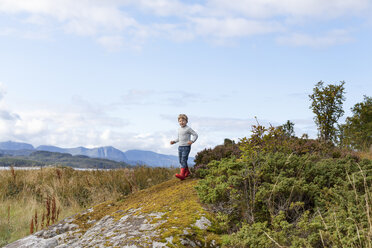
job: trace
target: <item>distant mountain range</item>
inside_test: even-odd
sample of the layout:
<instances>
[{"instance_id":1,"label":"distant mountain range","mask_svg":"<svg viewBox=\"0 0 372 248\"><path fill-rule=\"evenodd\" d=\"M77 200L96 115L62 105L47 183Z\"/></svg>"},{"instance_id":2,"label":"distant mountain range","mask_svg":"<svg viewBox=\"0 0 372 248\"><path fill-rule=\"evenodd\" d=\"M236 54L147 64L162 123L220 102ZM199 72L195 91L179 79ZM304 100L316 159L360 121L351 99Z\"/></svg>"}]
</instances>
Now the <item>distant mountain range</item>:
<instances>
[{"instance_id":1,"label":"distant mountain range","mask_svg":"<svg viewBox=\"0 0 372 248\"><path fill-rule=\"evenodd\" d=\"M99 158L92 158L87 156L81 155L72 155L68 153L64 153L44 151L36 151L36 150L27 155L20 155L0 154L0 166L5 167L13 166L16 167L32 167L37 166L41 167L48 166L66 166L76 168L85 168L104 169L108 169L123 168L132 167L127 163L123 162L119 162L107 159ZM21 151L27 151L25 150L18 150Z\"/></svg>"},{"instance_id":2,"label":"distant mountain range","mask_svg":"<svg viewBox=\"0 0 372 248\"><path fill-rule=\"evenodd\" d=\"M41 145L35 148L33 145L19 142L8 141L6 142L0 142L0 156L29 156L36 151L47 151L47 152L71 154L72 156L83 155L92 158L96 158L112 160L118 162L124 162L131 165L145 165L155 167L179 167L178 157L173 155L167 155L156 153L151 151L137 150L130 150L123 152L111 146L92 148L79 147L73 148L62 148L54 146ZM194 158L190 156L188 163L193 166L194 163Z\"/></svg>"}]
</instances>

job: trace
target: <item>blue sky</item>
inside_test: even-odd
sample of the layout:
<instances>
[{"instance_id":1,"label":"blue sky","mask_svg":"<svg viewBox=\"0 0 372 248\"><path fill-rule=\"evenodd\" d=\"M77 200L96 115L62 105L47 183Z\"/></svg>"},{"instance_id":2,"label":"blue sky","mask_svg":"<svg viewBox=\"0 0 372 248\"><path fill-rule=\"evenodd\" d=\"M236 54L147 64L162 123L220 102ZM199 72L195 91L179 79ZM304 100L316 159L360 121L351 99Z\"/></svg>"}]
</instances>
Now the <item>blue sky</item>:
<instances>
[{"instance_id":1,"label":"blue sky","mask_svg":"<svg viewBox=\"0 0 372 248\"><path fill-rule=\"evenodd\" d=\"M142 149L169 154L176 154L176 146L170 146L168 142L176 136L178 127L177 118L178 113L186 113L190 119L189 125L199 133L199 139L193 146L192 155L202 149L222 143L224 138L238 139L249 135L256 116L262 125L279 125L289 120L294 121L297 135L307 134L316 138L316 130L308 96L316 83L322 80L327 84L345 81L346 97L344 104L345 113L340 122L350 115L350 108L372 92L372 31L372 0L333 0L329 1L311 0L239 0L180 1L176 0L84 0L80 1L64 0L0 0L0 141L10 140L30 143L34 145L56 145L62 147L94 147L111 145L121 150Z\"/></svg>"}]
</instances>

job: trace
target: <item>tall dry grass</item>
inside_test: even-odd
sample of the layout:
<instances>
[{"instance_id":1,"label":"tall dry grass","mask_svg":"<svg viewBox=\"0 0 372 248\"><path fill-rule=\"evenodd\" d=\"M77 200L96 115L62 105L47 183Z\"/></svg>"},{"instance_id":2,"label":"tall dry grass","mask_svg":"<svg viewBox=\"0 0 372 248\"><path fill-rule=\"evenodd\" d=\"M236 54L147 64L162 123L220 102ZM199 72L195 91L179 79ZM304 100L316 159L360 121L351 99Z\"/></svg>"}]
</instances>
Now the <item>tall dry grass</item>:
<instances>
[{"instance_id":1,"label":"tall dry grass","mask_svg":"<svg viewBox=\"0 0 372 248\"><path fill-rule=\"evenodd\" d=\"M372 145L371 148L369 151L359 152L358 151L358 155L362 158L368 159L372 160Z\"/></svg>"},{"instance_id":2,"label":"tall dry grass","mask_svg":"<svg viewBox=\"0 0 372 248\"><path fill-rule=\"evenodd\" d=\"M43 168L39 170L10 170L0 171L0 246L4 245L25 236L54 222L74 214L88 207L107 200L115 200L136 191L143 189L170 179L178 169L139 167L131 169L121 169L104 171L100 170L84 171L75 170L71 168L62 167L60 168Z\"/></svg>"}]
</instances>

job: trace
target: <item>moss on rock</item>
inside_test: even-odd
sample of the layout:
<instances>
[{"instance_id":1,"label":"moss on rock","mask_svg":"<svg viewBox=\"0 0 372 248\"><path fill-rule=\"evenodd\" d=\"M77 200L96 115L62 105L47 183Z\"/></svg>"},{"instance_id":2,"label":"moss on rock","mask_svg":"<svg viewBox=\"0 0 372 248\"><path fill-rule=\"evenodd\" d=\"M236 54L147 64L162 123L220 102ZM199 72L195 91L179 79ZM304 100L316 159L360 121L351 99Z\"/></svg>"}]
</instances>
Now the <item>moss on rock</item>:
<instances>
[{"instance_id":1,"label":"moss on rock","mask_svg":"<svg viewBox=\"0 0 372 248\"><path fill-rule=\"evenodd\" d=\"M132 194L122 199L104 202L71 217L65 219L56 224L7 246L7 248L28 247L48 248L53 247L59 248L72 247L179 247L219 247L221 242L218 233L218 226L212 214L205 210L199 200L194 188L198 181L190 179L182 181L174 179Z\"/></svg>"},{"instance_id":2,"label":"moss on rock","mask_svg":"<svg viewBox=\"0 0 372 248\"><path fill-rule=\"evenodd\" d=\"M152 240L166 244L167 247L180 247L193 246L214 247L218 247L220 243L220 239L216 232L218 232L218 226L212 214L205 210L199 200L194 187L197 183L197 180L187 180L181 181L174 179L137 192L115 202L105 202L93 207L91 211L86 211L76 216L73 222L79 226L80 232L84 232L91 228L96 222L106 216L111 216L117 222L127 218L130 214L139 218L145 218L145 220L141 225L137 227L137 231L143 229L152 229L158 234L152 238ZM201 227L196 224L205 217L209 224ZM138 237L131 237L132 241L138 240Z\"/></svg>"}]
</instances>

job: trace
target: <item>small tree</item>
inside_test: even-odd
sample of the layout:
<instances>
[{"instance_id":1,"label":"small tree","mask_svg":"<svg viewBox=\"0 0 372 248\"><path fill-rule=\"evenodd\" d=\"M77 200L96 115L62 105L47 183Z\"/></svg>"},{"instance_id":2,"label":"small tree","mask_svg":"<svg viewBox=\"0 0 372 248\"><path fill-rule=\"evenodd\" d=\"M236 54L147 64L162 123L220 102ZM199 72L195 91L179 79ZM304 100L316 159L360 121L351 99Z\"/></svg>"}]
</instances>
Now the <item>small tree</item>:
<instances>
[{"instance_id":1,"label":"small tree","mask_svg":"<svg viewBox=\"0 0 372 248\"><path fill-rule=\"evenodd\" d=\"M294 127L295 124L289 120L286 120L288 121L284 124L278 127L286 134L284 135L287 135L289 137L293 137L295 136Z\"/></svg>"},{"instance_id":2,"label":"small tree","mask_svg":"<svg viewBox=\"0 0 372 248\"><path fill-rule=\"evenodd\" d=\"M372 143L372 97L364 96L364 101L360 103L355 104L353 108L351 108L353 116L346 118L346 123L340 126L340 143L345 146L350 147L354 149L367 151L371 147Z\"/></svg>"},{"instance_id":3,"label":"small tree","mask_svg":"<svg viewBox=\"0 0 372 248\"><path fill-rule=\"evenodd\" d=\"M345 100L344 93L344 86L345 82L342 80L340 85L331 85L324 86L324 83L321 81L316 84L313 90L313 94L309 95L309 96L312 101L312 103L310 107L315 114L314 120L318 127L318 135L319 139L326 142L330 141L334 141L336 137L336 130L335 125L338 119L342 116L344 112L342 108L343 101Z\"/></svg>"}]
</instances>

